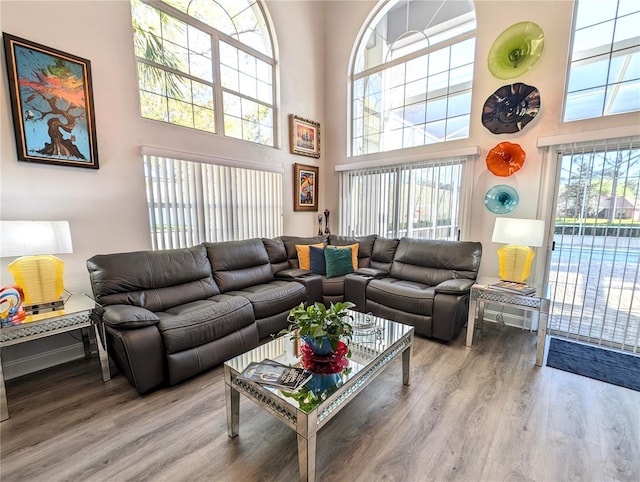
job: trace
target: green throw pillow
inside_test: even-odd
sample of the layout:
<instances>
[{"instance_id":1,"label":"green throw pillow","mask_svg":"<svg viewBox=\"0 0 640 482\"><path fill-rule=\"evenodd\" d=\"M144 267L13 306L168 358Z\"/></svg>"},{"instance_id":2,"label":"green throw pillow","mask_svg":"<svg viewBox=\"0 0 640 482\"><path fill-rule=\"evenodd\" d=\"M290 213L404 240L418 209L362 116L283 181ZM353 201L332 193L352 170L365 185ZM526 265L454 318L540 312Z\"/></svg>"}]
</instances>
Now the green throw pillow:
<instances>
[{"instance_id":1,"label":"green throw pillow","mask_svg":"<svg viewBox=\"0 0 640 482\"><path fill-rule=\"evenodd\" d=\"M352 261L352 251L349 249L325 249L324 252L326 263L326 277L330 278L339 276L354 272Z\"/></svg>"}]
</instances>

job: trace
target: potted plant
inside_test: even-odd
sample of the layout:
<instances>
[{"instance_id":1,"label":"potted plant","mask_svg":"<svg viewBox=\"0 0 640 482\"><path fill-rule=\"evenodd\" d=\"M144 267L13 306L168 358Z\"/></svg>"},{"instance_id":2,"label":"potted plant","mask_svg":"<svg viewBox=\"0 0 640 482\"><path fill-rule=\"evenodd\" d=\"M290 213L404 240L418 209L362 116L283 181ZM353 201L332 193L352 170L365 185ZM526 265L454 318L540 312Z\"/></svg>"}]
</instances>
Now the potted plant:
<instances>
[{"instance_id":1,"label":"potted plant","mask_svg":"<svg viewBox=\"0 0 640 482\"><path fill-rule=\"evenodd\" d=\"M314 352L320 355L326 355L337 350L340 340L346 345L350 343L353 330L351 322L354 318L346 311L355 306L352 302L345 302L331 303L328 309L323 303L317 302L306 307L303 303L291 310L288 316L289 326L279 334L289 334L291 339L299 338L309 345Z\"/></svg>"}]
</instances>

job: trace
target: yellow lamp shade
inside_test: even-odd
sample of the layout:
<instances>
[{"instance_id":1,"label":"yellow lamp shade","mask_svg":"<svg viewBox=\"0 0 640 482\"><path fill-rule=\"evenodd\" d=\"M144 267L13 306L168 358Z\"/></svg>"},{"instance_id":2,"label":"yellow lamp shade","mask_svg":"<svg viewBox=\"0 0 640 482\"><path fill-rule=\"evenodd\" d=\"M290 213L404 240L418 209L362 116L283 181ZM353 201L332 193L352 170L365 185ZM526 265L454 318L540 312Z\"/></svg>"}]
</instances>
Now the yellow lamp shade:
<instances>
[{"instance_id":1,"label":"yellow lamp shade","mask_svg":"<svg viewBox=\"0 0 640 482\"><path fill-rule=\"evenodd\" d=\"M19 258L12 262L7 267L14 277L16 284L24 291L25 305L34 305L47 303L58 301L61 297L64 291L63 278L64 262L58 258L52 255L39 255L35 256L26 256Z\"/></svg>"},{"instance_id":2,"label":"yellow lamp shade","mask_svg":"<svg viewBox=\"0 0 640 482\"><path fill-rule=\"evenodd\" d=\"M503 246L497 250L499 259L499 275L502 280L524 283L530 274L532 262L535 255L534 251L530 247L521 245L512 245Z\"/></svg>"}]
</instances>

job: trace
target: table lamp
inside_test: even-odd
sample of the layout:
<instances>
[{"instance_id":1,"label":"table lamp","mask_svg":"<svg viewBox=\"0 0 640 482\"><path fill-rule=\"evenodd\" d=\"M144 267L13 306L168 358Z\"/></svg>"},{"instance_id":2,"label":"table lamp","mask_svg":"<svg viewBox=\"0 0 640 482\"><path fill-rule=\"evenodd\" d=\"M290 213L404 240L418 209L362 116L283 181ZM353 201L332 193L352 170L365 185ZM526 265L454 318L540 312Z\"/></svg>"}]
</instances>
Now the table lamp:
<instances>
[{"instance_id":1,"label":"table lamp","mask_svg":"<svg viewBox=\"0 0 640 482\"><path fill-rule=\"evenodd\" d=\"M541 247L543 243L544 231L544 221L533 219L503 218L496 218L492 238L492 242L507 244L498 249L499 265L499 272L501 280L524 283L530 274L532 262L535 254L531 247Z\"/></svg>"},{"instance_id":2,"label":"table lamp","mask_svg":"<svg viewBox=\"0 0 640 482\"><path fill-rule=\"evenodd\" d=\"M24 293L24 309L28 312L36 312L49 309L60 309L65 302L60 298L64 292L63 276L64 262L53 255L57 254L72 253L72 244L69 225L68 221L10 221L0 220L0 257L20 257L9 264L7 268L14 277L17 286L21 288Z\"/></svg>"}]
</instances>

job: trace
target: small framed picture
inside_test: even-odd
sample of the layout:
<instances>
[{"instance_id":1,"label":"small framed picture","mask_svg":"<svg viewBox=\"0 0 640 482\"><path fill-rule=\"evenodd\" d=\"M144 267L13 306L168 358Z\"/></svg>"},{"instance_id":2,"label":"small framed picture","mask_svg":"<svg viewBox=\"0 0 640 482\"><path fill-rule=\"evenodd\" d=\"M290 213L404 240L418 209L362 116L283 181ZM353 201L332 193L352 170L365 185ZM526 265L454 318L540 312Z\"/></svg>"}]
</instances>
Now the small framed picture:
<instances>
[{"instance_id":1,"label":"small framed picture","mask_svg":"<svg viewBox=\"0 0 640 482\"><path fill-rule=\"evenodd\" d=\"M294 211L318 211L318 179L319 167L315 166L309 166L296 163L294 166Z\"/></svg>"},{"instance_id":2,"label":"small framed picture","mask_svg":"<svg viewBox=\"0 0 640 482\"><path fill-rule=\"evenodd\" d=\"M317 158L320 158L320 124L291 114L289 115L290 133L290 147L291 153L301 155Z\"/></svg>"},{"instance_id":3,"label":"small framed picture","mask_svg":"<svg viewBox=\"0 0 640 482\"><path fill-rule=\"evenodd\" d=\"M22 161L99 169L96 134L90 61L55 49L8 34L3 33L10 96L12 108L18 160Z\"/></svg>"}]
</instances>

